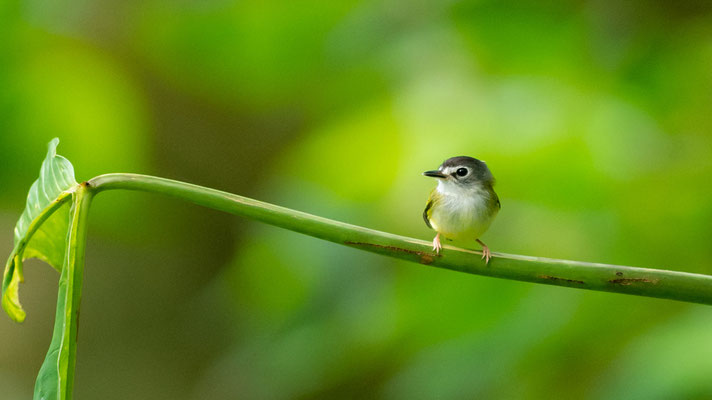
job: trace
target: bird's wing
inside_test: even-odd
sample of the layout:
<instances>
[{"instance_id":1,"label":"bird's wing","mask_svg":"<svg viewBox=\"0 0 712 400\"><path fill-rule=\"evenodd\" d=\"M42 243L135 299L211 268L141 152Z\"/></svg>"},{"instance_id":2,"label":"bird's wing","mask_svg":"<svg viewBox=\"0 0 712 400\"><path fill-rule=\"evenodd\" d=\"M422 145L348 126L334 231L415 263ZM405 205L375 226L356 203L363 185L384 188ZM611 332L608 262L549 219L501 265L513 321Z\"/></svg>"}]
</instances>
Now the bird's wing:
<instances>
[{"instance_id":1,"label":"bird's wing","mask_svg":"<svg viewBox=\"0 0 712 400\"><path fill-rule=\"evenodd\" d=\"M429 199L423 212L423 218L426 224L429 228L433 229L431 224L429 218L430 211L434 203L434 202L432 195L432 193Z\"/></svg>"}]
</instances>

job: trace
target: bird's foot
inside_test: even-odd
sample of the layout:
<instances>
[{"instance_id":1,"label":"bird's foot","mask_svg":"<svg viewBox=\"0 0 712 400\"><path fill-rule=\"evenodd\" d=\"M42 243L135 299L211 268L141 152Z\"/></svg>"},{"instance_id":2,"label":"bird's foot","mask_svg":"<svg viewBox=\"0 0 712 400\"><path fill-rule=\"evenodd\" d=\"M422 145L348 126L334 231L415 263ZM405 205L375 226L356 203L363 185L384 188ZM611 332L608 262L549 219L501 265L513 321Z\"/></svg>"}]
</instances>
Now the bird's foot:
<instances>
[{"instance_id":1,"label":"bird's foot","mask_svg":"<svg viewBox=\"0 0 712 400\"><path fill-rule=\"evenodd\" d=\"M485 259L487 265L492 256L491 252L488 246L478 239L477 238L477 242L482 246L482 259Z\"/></svg>"},{"instance_id":2,"label":"bird's foot","mask_svg":"<svg viewBox=\"0 0 712 400\"><path fill-rule=\"evenodd\" d=\"M442 248L442 247L439 236L441 235L438 233L433 240L433 250L437 253L435 254L439 254L439 252Z\"/></svg>"}]
</instances>

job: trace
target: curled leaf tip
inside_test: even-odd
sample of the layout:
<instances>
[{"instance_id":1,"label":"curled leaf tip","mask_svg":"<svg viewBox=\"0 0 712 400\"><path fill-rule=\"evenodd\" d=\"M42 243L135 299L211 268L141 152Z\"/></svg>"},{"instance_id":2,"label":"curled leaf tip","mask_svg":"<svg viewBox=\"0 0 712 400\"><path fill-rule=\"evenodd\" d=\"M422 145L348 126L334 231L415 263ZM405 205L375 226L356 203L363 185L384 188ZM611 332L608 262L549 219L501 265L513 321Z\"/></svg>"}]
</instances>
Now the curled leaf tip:
<instances>
[{"instance_id":1,"label":"curled leaf tip","mask_svg":"<svg viewBox=\"0 0 712 400\"><path fill-rule=\"evenodd\" d=\"M25 320L26 314L19 300L19 285L22 281L22 277L18 270L21 269L19 257L15 256L11 260L7 266L5 278L3 284L2 307L13 321L21 323Z\"/></svg>"},{"instance_id":2,"label":"curled leaf tip","mask_svg":"<svg viewBox=\"0 0 712 400\"><path fill-rule=\"evenodd\" d=\"M59 138L55 137L48 143L48 156L56 156L56 149L60 141L59 142Z\"/></svg>"}]
</instances>

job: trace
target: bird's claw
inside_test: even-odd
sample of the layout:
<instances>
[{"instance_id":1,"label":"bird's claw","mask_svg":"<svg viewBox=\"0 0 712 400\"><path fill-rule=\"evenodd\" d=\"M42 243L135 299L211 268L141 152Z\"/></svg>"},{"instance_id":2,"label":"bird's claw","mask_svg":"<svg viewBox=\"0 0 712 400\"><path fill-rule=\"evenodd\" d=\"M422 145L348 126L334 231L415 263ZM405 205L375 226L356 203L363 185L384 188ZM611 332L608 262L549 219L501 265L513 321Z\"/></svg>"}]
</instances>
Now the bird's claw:
<instances>
[{"instance_id":1,"label":"bird's claw","mask_svg":"<svg viewBox=\"0 0 712 400\"><path fill-rule=\"evenodd\" d=\"M482 246L482 259L485 259L485 263L488 264L490 259L492 258L492 255L490 250L488 246L478 239L477 238L477 242Z\"/></svg>"},{"instance_id":2,"label":"bird's claw","mask_svg":"<svg viewBox=\"0 0 712 400\"><path fill-rule=\"evenodd\" d=\"M491 257L491 253L488 247L486 246L484 246L482 250L482 259L485 259L486 264L488 264L488 263L492 256Z\"/></svg>"},{"instance_id":3,"label":"bird's claw","mask_svg":"<svg viewBox=\"0 0 712 400\"><path fill-rule=\"evenodd\" d=\"M435 254L439 254L439 252L442 248L442 246L439 237L439 233L438 233L433 240L433 250L437 253Z\"/></svg>"}]
</instances>

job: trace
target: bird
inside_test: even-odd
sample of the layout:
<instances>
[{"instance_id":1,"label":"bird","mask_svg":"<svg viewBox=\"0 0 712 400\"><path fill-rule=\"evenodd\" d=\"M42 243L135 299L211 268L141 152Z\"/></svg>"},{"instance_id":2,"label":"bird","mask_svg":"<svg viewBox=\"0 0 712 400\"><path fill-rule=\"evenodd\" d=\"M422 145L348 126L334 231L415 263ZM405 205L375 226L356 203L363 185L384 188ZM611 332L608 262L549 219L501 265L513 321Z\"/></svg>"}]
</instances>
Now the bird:
<instances>
[{"instance_id":1,"label":"bird","mask_svg":"<svg viewBox=\"0 0 712 400\"><path fill-rule=\"evenodd\" d=\"M426 225L437 232L433 242L433 249L438 255L442 249L441 236L449 240L476 240L482 247L482 257L487 265L492 256L490 249L480 238L489 227L501 208L500 200L494 189L495 180L485 162L469 156L457 156L445 160L437 170L423 172L423 176L432 177L438 179L437 187L430 193L423 215Z\"/></svg>"}]
</instances>

